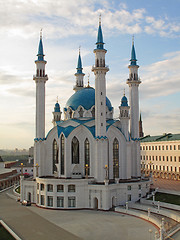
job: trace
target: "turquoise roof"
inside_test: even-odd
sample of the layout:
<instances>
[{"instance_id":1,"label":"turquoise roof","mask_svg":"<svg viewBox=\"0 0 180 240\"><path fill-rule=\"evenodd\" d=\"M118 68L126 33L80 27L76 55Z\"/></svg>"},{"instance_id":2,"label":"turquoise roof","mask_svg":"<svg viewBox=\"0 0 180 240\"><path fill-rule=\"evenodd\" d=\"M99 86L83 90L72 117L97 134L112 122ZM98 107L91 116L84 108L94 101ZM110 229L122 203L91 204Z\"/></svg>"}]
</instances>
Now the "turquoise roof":
<instances>
[{"instance_id":1,"label":"turquoise roof","mask_svg":"<svg viewBox=\"0 0 180 240\"><path fill-rule=\"evenodd\" d=\"M37 57L38 55L38 61L44 61L44 56L45 56L43 52L43 48L42 37L40 37L39 45L38 52Z\"/></svg>"},{"instance_id":2,"label":"turquoise roof","mask_svg":"<svg viewBox=\"0 0 180 240\"><path fill-rule=\"evenodd\" d=\"M96 45L97 45L97 49L104 49L103 44L104 46L102 31L101 27L101 23L99 23L98 33Z\"/></svg>"},{"instance_id":3,"label":"turquoise roof","mask_svg":"<svg viewBox=\"0 0 180 240\"><path fill-rule=\"evenodd\" d=\"M60 106L58 102L55 104L54 111L55 112L60 112Z\"/></svg>"},{"instance_id":4,"label":"turquoise roof","mask_svg":"<svg viewBox=\"0 0 180 240\"><path fill-rule=\"evenodd\" d=\"M91 109L92 106L95 106L95 89L91 87L86 87L88 88L84 88L74 93L69 99L66 104L66 110L69 106L70 107L74 110L76 110L80 105L85 108L84 109L88 110ZM110 101L106 96L106 105L109 109L111 111L113 109Z\"/></svg>"},{"instance_id":5,"label":"turquoise roof","mask_svg":"<svg viewBox=\"0 0 180 240\"><path fill-rule=\"evenodd\" d=\"M134 44L134 41L132 45L131 56L131 60L130 58L131 64L129 65L136 65L136 60L137 62L136 56Z\"/></svg>"},{"instance_id":6,"label":"turquoise roof","mask_svg":"<svg viewBox=\"0 0 180 240\"><path fill-rule=\"evenodd\" d=\"M128 101L125 95L124 95L121 100L121 106L128 106Z\"/></svg>"},{"instance_id":7,"label":"turquoise roof","mask_svg":"<svg viewBox=\"0 0 180 240\"><path fill-rule=\"evenodd\" d=\"M83 74L82 69L83 69L82 66L81 56L79 52L78 62L76 70L77 68L77 74Z\"/></svg>"},{"instance_id":8,"label":"turquoise roof","mask_svg":"<svg viewBox=\"0 0 180 240\"><path fill-rule=\"evenodd\" d=\"M179 141L180 139L180 134L176 134L168 133L169 134L165 134L156 136L152 136L148 135L144 137L140 138L140 142L154 142L169 141L177 141L175 140Z\"/></svg>"}]
</instances>

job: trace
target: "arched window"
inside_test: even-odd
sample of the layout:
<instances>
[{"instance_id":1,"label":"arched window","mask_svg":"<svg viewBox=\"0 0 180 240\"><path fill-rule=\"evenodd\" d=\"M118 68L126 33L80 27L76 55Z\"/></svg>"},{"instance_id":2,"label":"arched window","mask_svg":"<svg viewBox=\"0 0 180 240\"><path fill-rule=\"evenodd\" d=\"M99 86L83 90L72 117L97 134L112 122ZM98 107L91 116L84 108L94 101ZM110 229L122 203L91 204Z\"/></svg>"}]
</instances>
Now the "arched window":
<instances>
[{"instance_id":1,"label":"arched window","mask_svg":"<svg viewBox=\"0 0 180 240\"><path fill-rule=\"evenodd\" d=\"M79 142L77 138L75 136L72 140L72 145L71 149L72 153L72 164L79 164Z\"/></svg>"},{"instance_id":2,"label":"arched window","mask_svg":"<svg viewBox=\"0 0 180 240\"><path fill-rule=\"evenodd\" d=\"M43 70L43 78L45 75L45 70Z\"/></svg>"},{"instance_id":3,"label":"arched window","mask_svg":"<svg viewBox=\"0 0 180 240\"><path fill-rule=\"evenodd\" d=\"M64 175L64 135L62 135L61 138L61 144L60 142L61 146L61 174Z\"/></svg>"},{"instance_id":4,"label":"arched window","mask_svg":"<svg viewBox=\"0 0 180 240\"><path fill-rule=\"evenodd\" d=\"M80 108L79 113L79 117L83 117L83 114L84 112L82 108Z\"/></svg>"},{"instance_id":5,"label":"arched window","mask_svg":"<svg viewBox=\"0 0 180 240\"><path fill-rule=\"evenodd\" d=\"M69 113L69 117L72 118L72 110L70 109Z\"/></svg>"},{"instance_id":6,"label":"arched window","mask_svg":"<svg viewBox=\"0 0 180 240\"><path fill-rule=\"evenodd\" d=\"M97 58L96 67L99 67L99 60Z\"/></svg>"},{"instance_id":7,"label":"arched window","mask_svg":"<svg viewBox=\"0 0 180 240\"><path fill-rule=\"evenodd\" d=\"M42 70L40 68L40 77L42 77Z\"/></svg>"},{"instance_id":8,"label":"arched window","mask_svg":"<svg viewBox=\"0 0 180 240\"><path fill-rule=\"evenodd\" d=\"M55 139L54 138L53 145L53 173L56 172L57 172L56 162L57 164L58 162L58 154L57 143Z\"/></svg>"},{"instance_id":9,"label":"arched window","mask_svg":"<svg viewBox=\"0 0 180 240\"><path fill-rule=\"evenodd\" d=\"M85 156L85 176L86 174L87 172L89 176L90 174L90 145L88 140L87 137L84 144Z\"/></svg>"},{"instance_id":10,"label":"arched window","mask_svg":"<svg viewBox=\"0 0 180 240\"><path fill-rule=\"evenodd\" d=\"M39 76L39 69L37 69L37 76Z\"/></svg>"},{"instance_id":11,"label":"arched window","mask_svg":"<svg viewBox=\"0 0 180 240\"><path fill-rule=\"evenodd\" d=\"M91 112L92 114L92 118L95 118L95 107L94 106Z\"/></svg>"},{"instance_id":12,"label":"arched window","mask_svg":"<svg viewBox=\"0 0 180 240\"><path fill-rule=\"evenodd\" d=\"M113 144L113 176L114 180L115 178L119 178L119 143L117 139L118 138L115 138Z\"/></svg>"}]
</instances>

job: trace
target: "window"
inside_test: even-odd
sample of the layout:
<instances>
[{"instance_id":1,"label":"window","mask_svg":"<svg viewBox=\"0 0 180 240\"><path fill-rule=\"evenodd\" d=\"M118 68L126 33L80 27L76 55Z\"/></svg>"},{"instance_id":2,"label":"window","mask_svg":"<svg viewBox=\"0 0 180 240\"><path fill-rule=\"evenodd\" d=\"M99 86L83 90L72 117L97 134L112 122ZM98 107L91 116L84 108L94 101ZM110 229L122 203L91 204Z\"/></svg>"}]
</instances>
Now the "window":
<instances>
[{"instance_id":1,"label":"window","mask_svg":"<svg viewBox=\"0 0 180 240\"><path fill-rule=\"evenodd\" d=\"M149 156L149 160L151 161L151 156Z\"/></svg>"},{"instance_id":2,"label":"window","mask_svg":"<svg viewBox=\"0 0 180 240\"><path fill-rule=\"evenodd\" d=\"M145 160L145 156L143 156L143 160Z\"/></svg>"},{"instance_id":3,"label":"window","mask_svg":"<svg viewBox=\"0 0 180 240\"><path fill-rule=\"evenodd\" d=\"M64 192L64 186L62 185L57 185L57 192Z\"/></svg>"},{"instance_id":4,"label":"window","mask_svg":"<svg viewBox=\"0 0 180 240\"><path fill-rule=\"evenodd\" d=\"M64 175L64 135L61 135L61 140L60 145L61 143L60 147L61 145L61 174Z\"/></svg>"},{"instance_id":5,"label":"window","mask_svg":"<svg viewBox=\"0 0 180 240\"><path fill-rule=\"evenodd\" d=\"M69 185L68 186L68 192L75 192L75 185L71 185L73 184Z\"/></svg>"},{"instance_id":6,"label":"window","mask_svg":"<svg viewBox=\"0 0 180 240\"><path fill-rule=\"evenodd\" d=\"M159 146L159 150L161 150L161 146Z\"/></svg>"},{"instance_id":7,"label":"window","mask_svg":"<svg viewBox=\"0 0 180 240\"><path fill-rule=\"evenodd\" d=\"M57 207L64 207L64 197L59 197L58 195L57 200Z\"/></svg>"},{"instance_id":8,"label":"window","mask_svg":"<svg viewBox=\"0 0 180 240\"><path fill-rule=\"evenodd\" d=\"M166 150L168 150L168 144L166 147Z\"/></svg>"},{"instance_id":9,"label":"window","mask_svg":"<svg viewBox=\"0 0 180 240\"><path fill-rule=\"evenodd\" d=\"M116 137L113 142L113 176L114 180L115 178L119 178L119 143Z\"/></svg>"},{"instance_id":10,"label":"window","mask_svg":"<svg viewBox=\"0 0 180 240\"><path fill-rule=\"evenodd\" d=\"M157 146L155 146L155 150L157 150Z\"/></svg>"},{"instance_id":11,"label":"window","mask_svg":"<svg viewBox=\"0 0 180 240\"><path fill-rule=\"evenodd\" d=\"M92 114L92 118L95 118L95 108L93 107L92 111L91 112Z\"/></svg>"},{"instance_id":12,"label":"window","mask_svg":"<svg viewBox=\"0 0 180 240\"><path fill-rule=\"evenodd\" d=\"M37 194L37 204L39 204L39 194Z\"/></svg>"},{"instance_id":13,"label":"window","mask_svg":"<svg viewBox=\"0 0 180 240\"><path fill-rule=\"evenodd\" d=\"M75 207L76 205L76 198L74 197L68 197L68 207Z\"/></svg>"},{"instance_id":14,"label":"window","mask_svg":"<svg viewBox=\"0 0 180 240\"><path fill-rule=\"evenodd\" d=\"M174 171L176 172L177 171L177 167L174 167Z\"/></svg>"},{"instance_id":15,"label":"window","mask_svg":"<svg viewBox=\"0 0 180 240\"><path fill-rule=\"evenodd\" d=\"M171 173L173 170L172 165L171 167Z\"/></svg>"},{"instance_id":16,"label":"window","mask_svg":"<svg viewBox=\"0 0 180 240\"><path fill-rule=\"evenodd\" d=\"M145 150L145 146L143 146L143 150Z\"/></svg>"},{"instance_id":17,"label":"window","mask_svg":"<svg viewBox=\"0 0 180 240\"><path fill-rule=\"evenodd\" d=\"M85 166L87 166L87 168L85 168L85 176L86 174L89 175L90 173L90 147L89 140L86 138L84 145L85 157ZM87 174L86 172L87 170Z\"/></svg>"},{"instance_id":18,"label":"window","mask_svg":"<svg viewBox=\"0 0 180 240\"><path fill-rule=\"evenodd\" d=\"M163 170L165 171L165 166L163 166Z\"/></svg>"},{"instance_id":19,"label":"window","mask_svg":"<svg viewBox=\"0 0 180 240\"><path fill-rule=\"evenodd\" d=\"M164 150L164 146L162 146L162 150Z\"/></svg>"},{"instance_id":20,"label":"window","mask_svg":"<svg viewBox=\"0 0 180 240\"><path fill-rule=\"evenodd\" d=\"M77 138L75 136L72 140L72 164L79 164L79 142Z\"/></svg>"},{"instance_id":21,"label":"window","mask_svg":"<svg viewBox=\"0 0 180 240\"><path fill-rule=\"evenodd\" d=\"M41 191L44 191L44 184L41 184Z\"/></svg>"},{"instance_id":22,"label":"window","mask_svg":"<svg viewBox=\"0 0 180 240\"><path fill-rule=\"evenodd\" d=\"M48 184L47 187L47 191L52 192L53 192L53 185L52 184Z\"/></svg>"},{"instance_id":23,"label":"window","mask_svg":"<svg viewBox=\"0 0 180 240\"><path fill-rule=\"evenodd\" d=\"M172 156L170 156L170 160L172 163Z\"/></svg>"},{"instance_id":24,"label":"window","mask_svg":"<svg viewBox=\"0 0 180 240\"><path fill-rule=\"evenodd\" d=\"M141 198L141 194L139 194L139 198Z\"/></svg>"},{"instance_id":25,"label":"window","mask_svg":"<svg viewBox=\"0 0 180 240\"><path fill-rule=\"evenodd\" d=\"M159 161L161 161L161 156L159 156Z\"/></svg>"},{"instance_id":26,"label":"window","mask_svg":"<svg viewBox=\"0 0 180 240\"><path fill-rule=\"evenodd\" d=\"M176 145L174 145L174 150L176 150Z\"/></svg>"},{"instance_id":27,"label":"window","mask_svg":"<svg viewBox=\"0 0 180 240\"><path fill-rule=\"evenodd\" d=\"M168 155L166 158L167 162L168 160Z\"/></svg>"},{"instance_id":28,"label":"window","mask_svg":"<svg viewBox=\"0 0 180 240\"><path fill-rule=\"evenodd\" d=\"M127 188L127 190L131 190L131 185L128 185Z\"/></svg>"},{"instance_id":29,"label":"window","mask_svg":"<svg viewBox=\"0 0 180 240\"><path fill-rule=\"evenodd\" d=\"M101 126L103 126L103 123L101 123Z\"/></svg>"},{"instance_id":30,"label":"window","mask_svg":"<svg viewBox=\"0 0 180 240\"><path fill-rule=\"evenodd\" d=\"M154 146L152 146L152 150L154 150Z\"/></svg>"},{"instance_id":31,"label":"window","mask_svg":"<svg viewBox=\"0 0 180 240\"><path fill-rule=\"evenodd\" d=\"M39 190L39 183L37 183L37 190Z\"/></svg>"},{"instance_id":32,"label":"window","mask_svg":"<svg viewBox=\"0 0 180 240\"><path fill-rule=\"evenodd\" d=\"M170 150L172 150L172 145L170 145Z\"/></svg>"},{"instance_id":33,"label":"window","mask_svg":"<svg viewBox=\"0 0 180 240\"><path fill-rule=\"evenodd\" d=\"M178 145L178 150L180 150L180 145Z\"/></svg>"},{"instance_id":34,"label":"window","mask_svg":"<svg viewBox=\"0 0 180 240\"><path fill-rule=\"evenodd\" d=\"M176 163L176 156L174 156L174 160Z\"/></svg>"},{"instance_id":35,"label":"window","mask_svg":"<svg viewBox=\"0 0 180 240\"><path fill-rule=\"evenodd\" d=\"M149 146L149 150L151 150L151 146Z\"/></svg>"},{"instance_id":36,"label":"window","mask_svg":"<svg viewBox=\"0 0 180 240\"><path fill-rule=\"evenodd\" d=\"M47 199L47 205L51 207L53 207L53 197L52 196L48 196Z\"/></svg>"},{"instance_id":37,"label":"window","mask_svg":"<svg viewBox=\"0 0 180 240\"><path fill-rule=\"evenodd\" d=\"M180 161L180 156L179 158L179 163Z\"/></svg>"},{"instance_id":38,"label":"window","mask_svg":"<svg viewBox=\"0 0 180 240\"><path fill-rule=\"evenodd\" d=\"M140 145L140 150L142 150L142 147Z\"/></svg>"},{"instance_id":39,"label":"window","mask_svg":"<svg viewBox=\"0 0 180 240\"><path fill-rule=\"evenodd\" d=\"M148 156L146 156L146 160L148 160Z\"/></svg>"},{"instance_id":40,"label":"window","mask_svg":"<svg viewBox=\"0 0 180 240\"><path fill-rule=\"evenodd\" d=\"M131 201L131 194L128 194L128 201Z\"/></svg>"},{"instance_id":41,"label":"window","mask_svg":"<svg viewBox=\"0 0 180 240\"><path fill-rule=\"evenodd\" d=\"M154 156L152 157L153 159L154 162Z\"/></svg>"},{"instance_id":42,"label":"window","mask_svg":"<svg viewBox=\"0 0 180 240\"><path fill-rule=\"evenodd\" d=\"M44 195L41 195L41 205L44 205Z\"/></svg>"},{"instance_id":43,"label":"window","mask_svg":"<svg viewBox=\"0 0 180 240\"><path fill-rule=\"evenodd\" d=\"M148 150L148 146L146 146L146 150Z\"/></svg>"},{"instance_id":44,"label":"window","mask_svg":"<svg viewBox=\"0 0 180 240\"><path fill-rule=\"evenodd\" d=\"M84 112L82 108L80 108L79 113L79 117L83 117L83 114Z\"/></svg>"},{"instance_id":45,"label":"window","mask_svg":"<svg viewBox=\"0 0 180 240\"><path fill-rule=\"evenodd\" d=\"M167 165L167 170L168 172L169 168Z\"/></svg>"},{"instance_id":46,"label":"window","mask_svg":"<svg viewBox=\"0 0 180 240\"><path fill-rule=\"evenodd\" d=\"M157 162L158 158L156 155L156 160Z\"/></svg>"},{"instance_id":47,"label":"window","mask_svg":"<svg viewBox=\"0 0 180 240\"><path fill-rule=\"evenodd\" d=\"M138 189L140 190L141 189L141 185L138 185Z\"/></svg>"},{"instance_id":48,"label":"window","mask_svg":"<svg viewBox=\"0 0 180 240\"><path fill-rule=\"evenodd\" d=\"M163 155L163 161L165 161L165 157Z\"/></svg>"},{"instance_id":49,"label":"window","mask_svg":"<svg viewBox=\"0 0 180 240\"><path fill-rule=\"evenodd\" d=\"M161 170L161 166L159 166L159 170Z\"/></svg>"},{"instance_id":50,"label":"window","mask_svg":"<svg viewBox=\"0 0 180 240\"><path fill-rule=\"evenodd\" d=\"M56 165L58 162L58 156L57 143L55 139L54 138L53 145L53 173L56 172L57 172L57 168Z\"/></svg>"}]
</instances>

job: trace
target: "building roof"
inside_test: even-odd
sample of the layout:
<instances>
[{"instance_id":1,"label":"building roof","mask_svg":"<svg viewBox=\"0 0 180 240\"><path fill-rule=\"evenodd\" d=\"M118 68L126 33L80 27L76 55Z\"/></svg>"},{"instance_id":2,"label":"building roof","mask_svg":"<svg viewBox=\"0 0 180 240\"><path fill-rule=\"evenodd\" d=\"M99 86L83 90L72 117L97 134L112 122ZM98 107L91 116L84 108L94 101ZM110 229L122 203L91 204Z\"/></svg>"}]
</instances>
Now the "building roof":
<instances>
[{"instance_id":1,"label":"building roof","mask_svg":"<svg viewBox=\"0 0 180 240\"><path fill-rule=\"evenodd\" d=\"M12 168L21 167L21 163L23 163L23 167L33 167L34 163L33 165L33 162L28 163L30 162L27 160L18 160L12 167Z\"/></svg>"},{"instance_id":2,"label":"building roof","mask_svg":"<svg viewBox=\"0 0 180 240\"><path fill-rule=\"evenodd\" d=\"M128 101L126 96L124 95L121 100L121 106L128 106Z\"/></svg>"},{"instance_id":3,"label":"building roof","mask_svg":"<svg viewBox=\"0 0 180 240\"><path fill-rule=\"evenodd\" d=\"M92 108L92 106L95 106L95 89L91 87L87 87L89 88L84 88L74 93L68 100L66 104L66 110L69 106L70 107L73 109L71 110L75 110L80 106L84 107L84 109L88 110ZM106 96L106 105L110 111L113 109L110 101Z\"/></svg>"},{"instance_id":4,"label":"building roof","mask_svg":"<svg viewBox=\"0 0 180 240\"><path fill-rule=\"evenodd\" d=\"M155 142L170 141L176 141L180 140L180 134L176 134L169 133L165 134L156 136L152 136L148 135L144 137L140 138L140 142Z\"/></svg>"},{"instance_id":5,"label":"building roof","mask_svg":"<svg viewBox=\"0 0 180 240\"><path fill-rule=\"evenodd\" d=\"M60 106L58 102L57 101L54 108L54 112L60 112Z\"/></svg>"}]
</instances>

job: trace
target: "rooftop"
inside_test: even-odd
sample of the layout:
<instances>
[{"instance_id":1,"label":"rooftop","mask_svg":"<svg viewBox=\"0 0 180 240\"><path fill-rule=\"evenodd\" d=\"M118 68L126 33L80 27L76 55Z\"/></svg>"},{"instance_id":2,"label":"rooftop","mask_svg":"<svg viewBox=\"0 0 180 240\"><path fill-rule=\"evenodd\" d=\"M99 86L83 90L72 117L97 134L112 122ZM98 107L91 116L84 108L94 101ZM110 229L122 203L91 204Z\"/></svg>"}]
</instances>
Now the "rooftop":
<instances>
[{"instance_id":1,"label":"rooftop","mask_svg":"<svg viewBox=\"0 0 180 240\"><path fill-rule=\"evenodd\" d=\"M155 142L170 141L176 141L180 140L180 134L165 133L165 134L154 136L147 135L147 136L140 138L140 142Z\"/></svg>"}]
</instances>

